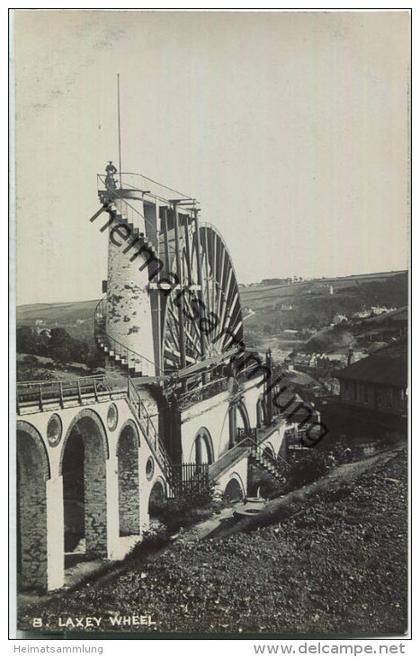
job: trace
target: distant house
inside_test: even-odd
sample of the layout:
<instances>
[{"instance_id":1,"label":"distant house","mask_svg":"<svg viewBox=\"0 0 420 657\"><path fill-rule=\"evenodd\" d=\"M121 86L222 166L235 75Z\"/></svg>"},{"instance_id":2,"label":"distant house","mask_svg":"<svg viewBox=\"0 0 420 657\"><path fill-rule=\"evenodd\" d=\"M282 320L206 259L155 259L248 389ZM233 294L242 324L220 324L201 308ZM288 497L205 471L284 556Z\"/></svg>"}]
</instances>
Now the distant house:
<instances>
[{"instance_id":1,"label":"distant house","mask_svg":"<svg viewBox=\"0 0 420 657\"><path fill-rule=\"evenodd\" d=\"M369 310L362 310L364 311L360 311L353 314L353 318L358 319L364 319L370 317L371 313L371 311Z\"/></svg>"},{"instance_id":2,"label":"distant house","mask_svg":"<svg viewBox=\"0 0 420 657\"><path fill-rule=\"evenodd\" d=\"M339 396L330 399L323 409L323 421L331 430L340 434L375 437L381 435L403 435L406 431L407 407L407 344L405 339L377 350L373 354L335 372L334 375L339 382Z\"/></svg>"},{"instance_id":3,"label":"distant house","mask_svg":"<svg viewBox=\"0 0 420 657\"><path fill-rule=\"evenodd\" d=\"M346 315L337 313L334 317L333 320L333 325L337 325L347 321L348 319Z\"/></svg>"},{"instance_id":4,"label":"distant house","mask_svg":"<svg viewBox=\"0 0 420 657\"><path fill-rule=\"evenodd\" d=\"M372 306L371 311L373 315L380 315L384 313L391 312L393 312L398 309L394 308L389 308L385 306Z\"/></svg>"}]
</instances>

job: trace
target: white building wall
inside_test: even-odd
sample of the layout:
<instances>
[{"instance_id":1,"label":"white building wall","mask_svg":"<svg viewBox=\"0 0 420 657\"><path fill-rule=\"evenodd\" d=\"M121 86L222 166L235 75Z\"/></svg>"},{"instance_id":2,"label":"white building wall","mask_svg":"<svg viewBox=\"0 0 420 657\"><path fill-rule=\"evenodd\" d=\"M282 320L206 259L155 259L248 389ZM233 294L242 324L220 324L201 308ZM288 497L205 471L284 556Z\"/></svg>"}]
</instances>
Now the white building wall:
<instances>
[{"instance_id":1,"label":"white building wall","mask_svg":"<svg viewBox=\"0 0 420 657\"><path fill-rule=\"evenodd\" d=\"M256 427L257 402L263 391L263 385L257 386L263 379L263 375L243 385L241 391L234 393L227 391L221 393L211 398L195 404L190 408L181 413L182 449L184 462L190 462L193 452L194 440L199 430L204 427L209 431L212 440L215 461L229 449L229 408L232 401L241 399L245 405L248 413L251 429Z\"/></svg>"},{"instance_id":2,"label":"white building wall","mask_svg":"<svg viewBox=\"0 0 420 657\"><path fill-rule=\"evenodd\" d=\"M210 434L213 445L214 457L216 461L226 449L229 439L229 420L228 416L230 399L230 394L227 392L223 392L210 399L202 401L181 413L182 450L183 462L190 462L193 451L194 440L200 428L205 427Z\"/></svg>"},{"instance_id":3,"label":"white building wall","mask_svg":"<svg viewBox=\"0 0 420 657\"><path fill-rule=\"evenodd\" d=\"M116 222L112 223L109 230L108 266L106 331L109 335L129 349L143 357L138 363L138 371L147 376L155 376L152 316L149 289L148 267L141 268L147 260L142 253L136 256L140 249L140 245L134 245L127 253L123 253L135 239L134 235L130 235L127 240L127 230L123 224L118 235L115 231ZM144 220L136 214L137 222L143 222L138 227L141 232L145 233Z\"/></svg>"}]
</instances>

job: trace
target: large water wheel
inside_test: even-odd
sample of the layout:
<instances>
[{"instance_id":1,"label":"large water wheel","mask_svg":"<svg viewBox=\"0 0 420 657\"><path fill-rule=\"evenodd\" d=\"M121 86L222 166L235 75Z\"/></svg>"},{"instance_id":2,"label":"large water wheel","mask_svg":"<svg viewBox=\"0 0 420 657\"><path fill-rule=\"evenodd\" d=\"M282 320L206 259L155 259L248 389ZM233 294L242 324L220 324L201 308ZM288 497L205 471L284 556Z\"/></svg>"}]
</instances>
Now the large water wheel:
<instances>
[{"instance_id":1,"label":"large water wheel","mask_svg":"<svg viewBox=\"0 0 420 657\"><path fill-rule=\"evenodd\" d=\"M174 289L167 297L163 309L162 357L165 374L192 367L201 361L213 358L216 363L217 357L232 351L234 347L240 344L243 336L243 325L238 284L231 258L226 246L219 232L209 224L197 224L186 215L179 215L178 236L174 228L169 228L165 246L165 234L161 235L160 250L165 251L169 264L168 271L176 272L181 282L179 289ZM177 256L176 243L180 252Z\"/></svg>"}]
</instances>

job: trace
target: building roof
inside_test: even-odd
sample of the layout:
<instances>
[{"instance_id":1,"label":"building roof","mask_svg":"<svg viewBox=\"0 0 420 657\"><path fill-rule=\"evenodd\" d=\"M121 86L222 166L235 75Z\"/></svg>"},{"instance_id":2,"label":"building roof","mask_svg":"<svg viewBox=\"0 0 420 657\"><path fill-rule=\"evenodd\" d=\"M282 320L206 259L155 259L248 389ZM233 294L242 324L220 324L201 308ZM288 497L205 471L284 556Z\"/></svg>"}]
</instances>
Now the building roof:
<instances>
[{"instance_id":1,"label":"building roof","mask_svg":"<svg viewBox=\"0 0 420 657\"><path fill-rule=\"evenodd\" d=\"M399 323L408 324L408 307L404 306L393 310L382 313L368 319L368 323L371 324Z\"/></svg>"},{"instance_id":2,"label":"building roof","mask_svg":"<svg viewBox=\"0 0 420 657\"><path fill-rule=\"evenodd\" d=\"M306 373L294 370L289 370L285 373L285 377L290 380L293 384L306 387L311 386L320 386L320 382L310 375Z\"/></svg>"},{"instance_id":3,"label":"building roof","mask_svg":"<svg viewBox=\"0 0 420 657\"><path fill-rule=\"evenodd\" d=\"M350 366L334 372L334 376L339 379L348 380L364 381L398 387L407 387L407 345L406 341L399 341L377 350L374 354L358 361Z\"/></svg>"}]
</instances>

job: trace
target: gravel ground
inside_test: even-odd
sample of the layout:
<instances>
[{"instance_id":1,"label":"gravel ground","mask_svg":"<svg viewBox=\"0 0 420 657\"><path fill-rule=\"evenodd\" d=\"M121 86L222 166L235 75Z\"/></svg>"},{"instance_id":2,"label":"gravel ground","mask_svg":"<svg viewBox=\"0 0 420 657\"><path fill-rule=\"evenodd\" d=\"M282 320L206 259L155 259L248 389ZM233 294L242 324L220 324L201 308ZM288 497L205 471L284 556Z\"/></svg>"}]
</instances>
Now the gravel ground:
<instances>
[{"instance_id":1,"label":"gravel ground","mask_svg":"<svg viewBox=\"0 0 420 657\"><path fill-rule=\"evenodd\" d=\"M300 635L385 635L405 633L407 623L407 520L406 451L400 452L385 465L377 466L334 494L320 493L298 514L281 523L224 538L195 541L180 539L162 554L145 561L129 560L118 573L108 575L70 592L54 594L46 601L21 611L19 625L21 629L32 629L32 617L42 618L44 628L53 629L70 618L102 617L99 626L87 627L84 619L84 630L114 631L109 616L134 616L120 629L139 632L226 633L254 633ZM135 625L141 620L135 617L150 615L156 626Z\"/></svg>"}]
</instances>

